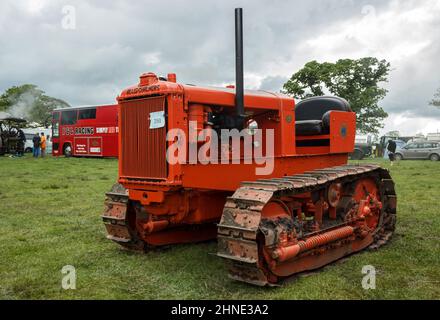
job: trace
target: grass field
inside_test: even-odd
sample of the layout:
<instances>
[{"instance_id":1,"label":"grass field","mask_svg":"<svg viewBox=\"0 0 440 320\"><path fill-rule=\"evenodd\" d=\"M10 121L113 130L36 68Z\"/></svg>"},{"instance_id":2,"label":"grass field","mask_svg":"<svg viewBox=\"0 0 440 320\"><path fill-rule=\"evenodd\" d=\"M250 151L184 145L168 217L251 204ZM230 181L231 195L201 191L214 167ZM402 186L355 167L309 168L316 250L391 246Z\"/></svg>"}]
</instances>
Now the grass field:
<instances>
[{"instance_id":1,"label":"grass field","mask_svg":"<svg viewBox=\"0 0 440 320\"><path fill-rule=\"evenodd\" d=\"M418 161L404 161L391 168L399 199L397 232L391 243L377 252L363 252L328 266L319 271L295 277L277 288L259 288L229 280L223 261L210 254L216 251L216 242L175 246L169 249L142 254L132 253L122 250L115 244L105 239L105 232L100 217L103 207L104 194L116 180L117 170L117 160L101 159L59 159L51 158L35 160L28 157L23 159L0 158L0 299L405 299L440 299L440 215L439 204L440 162ZM65 264L75 266L77 273L77 289L66 291L61 288L62 268ZM363 265L374 265L377 271L376 290L363 290L361 284L363 275L361 271ZM389 163L376 161L387 167Z\"/></svg>"}]
</instances>

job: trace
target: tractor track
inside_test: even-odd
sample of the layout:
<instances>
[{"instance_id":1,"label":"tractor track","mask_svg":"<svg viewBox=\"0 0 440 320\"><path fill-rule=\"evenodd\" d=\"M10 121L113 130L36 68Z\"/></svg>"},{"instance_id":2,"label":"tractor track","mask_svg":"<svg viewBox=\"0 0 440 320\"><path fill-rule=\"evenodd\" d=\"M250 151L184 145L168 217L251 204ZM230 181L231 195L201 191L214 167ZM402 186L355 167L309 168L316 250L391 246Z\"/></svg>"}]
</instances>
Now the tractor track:
<instances>
[{"instance_id":1,"label":"tractor track","mask_svg":"<svg viewBox=\"0 0 440 320\"><path fill-rule=\"evenodd\" d=\"M263 179L251 182L244 182L234 195L227 200L221 221L218 227L218 255L228 261L230 277L237 280L262 286L271 284L267 270L264 266L263 257L258 241L258 236L264 229L261 212L264 206L274 197L289 196L310 192L323 188L335 182L340 183L354 182L365 177L373 177L379 180L379 189L383 206L378 226L373 235L373 242L369 245L369 249L376 249L388 242L395 228L396 215L396 196L393 182L388 171L376 165L347 165L325 169L316 170L292 176L274 179ZM322 233L345 226L341 224L319 232ZM303 238L311 237L314 233L308 233Z\"/></svg>"},{"instance_id":2,"label":"tractor track","mask_svg":"<svg viewBox=\"0 0 440 320\"><path fill-rule=\"evenodd\" d=\"M107 239L114 241L126 249L134 251L146 251L146 244L139 239L134 228L130 224L128 217L129 203L128 191L119 183L113 186L110 192L106 193L105 208L104 214L102 216L103 221L107 231Z\"/></svg>"},{"instance_id":3,"label":"tractor track","mask_svg":"<svg viewBox=\"0 0 440 320\"><path fill-rule=\"evenodd\" d=\"M221 220L218 226L218 256L228 261L230 277L236 280L262 286L267 285L272 285L267 269L264 265L264 259L258 241L258 235L268 227L263 225L261 212L266 204L275 197L296 195L321 189L335 182L347 183L356 181L365 177L373 177L379 180L380 198L383 205L378 227L374 232L373 241L369 246L370 249L376 249L388 242L394 231L396 219L396 196L393 182L388 171L376 165L347 165L317 170L281 178L256 180L251 182L243 182L241 187L237 189L233 196L229 197L226 202ZM128 211L130 210L127 190L121 184L115 184L110 192L106 193L105 210L102 218L107 230L107 238L119 244L126 249L136 251L145 251L150 247L138 238L135 228L130 224ZM332 230L336 230L347 225L343 223L331 226L327 229L302 235L304 239Z\"/></svg>"}]
</instances>

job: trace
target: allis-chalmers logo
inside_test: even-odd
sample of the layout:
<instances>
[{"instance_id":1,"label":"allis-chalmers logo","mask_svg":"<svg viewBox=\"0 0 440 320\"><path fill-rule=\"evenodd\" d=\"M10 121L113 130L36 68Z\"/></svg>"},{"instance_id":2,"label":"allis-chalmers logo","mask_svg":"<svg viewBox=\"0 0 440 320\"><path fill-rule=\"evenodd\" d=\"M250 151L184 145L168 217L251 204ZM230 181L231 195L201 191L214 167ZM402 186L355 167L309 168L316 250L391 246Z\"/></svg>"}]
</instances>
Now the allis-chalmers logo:
<instances>
[{"instance_id":1,"label":"allis-chalmers logo","mask_svg":"<svg viewBox=\"0 0 440 320\"><path fill-rule=\"evenodd\" d=\"M160 90L160 86L158 85L153 85L149 86L146 86L129 89L126 92L126 94L130 95L143 93Z\"/></svg>"}]
</instances>

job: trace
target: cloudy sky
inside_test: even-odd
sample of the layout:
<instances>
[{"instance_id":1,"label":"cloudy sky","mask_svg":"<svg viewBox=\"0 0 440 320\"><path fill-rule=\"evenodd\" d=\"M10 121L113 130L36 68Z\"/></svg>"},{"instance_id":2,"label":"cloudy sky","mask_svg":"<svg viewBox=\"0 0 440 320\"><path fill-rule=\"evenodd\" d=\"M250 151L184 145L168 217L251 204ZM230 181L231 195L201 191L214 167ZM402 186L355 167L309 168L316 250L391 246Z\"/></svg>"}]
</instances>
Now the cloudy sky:
<instances>
[{"instance_id":1,"label":"cloudy sky","mask_svg":"<svg viewBox=\"0 0 440 320\"><path fill-rule=\"evenodd\" d=\"M393 69L388 83L384 84L390 92L381 105L390 114L383 131L399 130L404 134L426 133L440 131L440 109L429 106L428 102L440 85L440 1L434 0L381 1L371 0L251 1L167 0L156 1L144 0L131 1L113 0L1 0L0 5L0 92L11 86L26 83L34 83L51 95L65 100L74 105L111 103L123 88L136 82L141 72L152 71L160 75L176 72L179 82L208 85L224 85L234 83L234 7L243 7L245 16L245 81L248 88L279 91L288 78L310 60L335 61L340 58L356 58L371 56L390 61Z\"/></svg>"}]
</instances>

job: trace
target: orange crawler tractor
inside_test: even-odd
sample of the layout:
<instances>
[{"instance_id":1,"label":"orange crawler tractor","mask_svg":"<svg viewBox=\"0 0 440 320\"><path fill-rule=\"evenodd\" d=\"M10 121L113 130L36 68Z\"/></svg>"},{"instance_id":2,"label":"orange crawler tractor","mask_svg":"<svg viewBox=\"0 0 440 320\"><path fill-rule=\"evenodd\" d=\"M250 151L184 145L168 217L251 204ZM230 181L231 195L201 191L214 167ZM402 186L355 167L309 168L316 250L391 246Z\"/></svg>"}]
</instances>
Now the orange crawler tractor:
<instances>
[{"instance_id":1,"label":"orange crawler tractor","mask_svg":"<svg viewBox=\"0 0 440 320\"><path fill-rule=\"evenodd\" d=\"M107 195L103 219L110 239L129 249L144 250L166 245L202 241L218 238L218 256L228 262L231 278L258 285L274 284L295 273L318 268L335 260L366 248L377 248L388 241L394 230L396 218L396 196L393 182L388 172L376 165L347 165L348 155L353 151L356 126L356 117L346 100L335 97L315 97L295 104L295 100L285 95L259 91L243 91L242 11L236 9L236 46L237 70L235 87L217 88L178 84L173 73L162 79L151 73L143 74L138 84L123 91L119 98L119 181ZM220 141L220 133L232 129L243 129L237 143L229 139ZM252 160L235 151L244 149L250 135L254 154ZM257 130L273 132L258 141L255 134ZM198 155L205 154L211 161L199 157L194 161L190 155L195 151ZM266 171L262 166L261 158L266 159ZM174 157L181 161L169 161ZM175 136L169 132L179 132Z\"/></svg>"}]
</instances>

